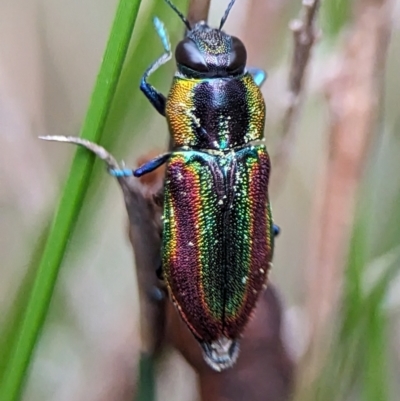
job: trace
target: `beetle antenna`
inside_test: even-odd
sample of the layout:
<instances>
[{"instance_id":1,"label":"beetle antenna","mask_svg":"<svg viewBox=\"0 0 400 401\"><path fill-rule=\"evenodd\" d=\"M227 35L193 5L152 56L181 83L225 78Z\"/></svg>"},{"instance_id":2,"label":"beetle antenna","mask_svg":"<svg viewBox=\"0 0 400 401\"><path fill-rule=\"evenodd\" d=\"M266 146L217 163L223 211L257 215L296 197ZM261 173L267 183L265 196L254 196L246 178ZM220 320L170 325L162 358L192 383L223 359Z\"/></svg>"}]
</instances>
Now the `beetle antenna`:
<instances>
[{"instance_id":1,"label":"beetle antenna","mask_svg":"<svg viewBox=\"0 0 400 401\"><path fill-rule=\"evenodd\" d=\"M236 0L231 0L221 20L219 30L221 30L226 21L231 10Z\"/></svg>"},{"instance_id":2,"label":"beetle antenna","mask_svg":"<svg viewBox=\"0 0 400 401\"><path fill-rule=\"evenodd\" d=\"M189 31L193 30L188 20L178 9L170 0L165 0L165 1L175 12L183 22Z\"/></svg>"}]
</instances>

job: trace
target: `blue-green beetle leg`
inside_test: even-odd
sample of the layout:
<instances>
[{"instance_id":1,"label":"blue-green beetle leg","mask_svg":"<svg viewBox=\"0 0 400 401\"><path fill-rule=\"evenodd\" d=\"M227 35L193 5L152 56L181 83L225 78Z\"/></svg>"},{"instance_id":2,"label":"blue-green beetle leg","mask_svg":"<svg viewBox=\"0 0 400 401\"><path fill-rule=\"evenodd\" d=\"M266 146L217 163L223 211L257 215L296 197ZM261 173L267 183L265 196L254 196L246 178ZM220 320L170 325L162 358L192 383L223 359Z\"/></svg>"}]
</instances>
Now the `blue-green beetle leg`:
<instances>
[{"instance_id":1,"label":"blue-green beetle leg","mask_svg":"<svg viewBox=\"0 0 400 401\"><path fill-rule=\"evenodd\" d=\"M140 88L150 102L157 111L163 116L165 116L165 109L166 99L164 95L160 93L151 85L146 82L145 78L142 78L141 85L140 83Z\"/></svg>"},{"instance_id":2,"label":"blue-green beetle leg","mask_svg":"<svg viewBox=\"0 0 400 401\"><path fill-rule=\"evenodd\" d=\"M171 155L171 153L165 153L147 162L132 172L135 177L140 177L153 171L159 167L166 162Z\"/></svg>"},{"instance_id":3,"label":"blue-green beetle leg","mask_svg":"<svg viewBox=\"0 0 400 401\"><path fill-rule=\"evenodd\" d=\"M157 91L157 89L147 82L148 77L161 66L171 59L172 53L168 35L164 25L156 16L153 21L156 31L161 40L163 47L165 52L153 63L150 66L145 72L141 80L140 88L150 102L161 115L165 116L165 109L166 99L164 95Z\"/></svg>"},{"instance_id":4,"label":"blue-green beetle leg","mask_svg":"<svg viewBox=\"0 0 400 401\"><path fill-rule=\"evenodd\" d=\"M267 77L267 73L263 70L258 68L250 67L249 66L248 71L252 76L254 80L254 81L258 87L261 87L262 85L265 81Z\"/></svg>"},{"instance_id":5,"label":"blue-green beetle leg","mask_svg":"<svg viewBox=\"0 0 400 401\"><path fill-rule=\"evenodd\" d=\"M109 168L108 171L111 175L117 178L133 176L133 170L131 169L117 169Z\"/></svg>"},{"instance_id":6,"label":"blue-green beetle leg","mask_svg":"<svg viewBox=\"0 0 400 401\"><path fill-rule=\"evenodd\" d=\"M281 231L280 227L278 225L274 224L273 225L273 231L274 237L280 236L279 235Z\"/></svg>"},{"instance_id":7,"label":"blue-green beetle leg","mask_svg":"<svg viewBox=\"0 0 400 401\"><path fill-rule=\"evenodd\" d=\"M140 177L153 171L159 167L167 161L171 154L169 153L165 153L147 162L138 168L134 170L130 169L110 169L108 170L111 175L118 178L121 177L127 177L131 176Z\"/></svg>"}]
</instances>

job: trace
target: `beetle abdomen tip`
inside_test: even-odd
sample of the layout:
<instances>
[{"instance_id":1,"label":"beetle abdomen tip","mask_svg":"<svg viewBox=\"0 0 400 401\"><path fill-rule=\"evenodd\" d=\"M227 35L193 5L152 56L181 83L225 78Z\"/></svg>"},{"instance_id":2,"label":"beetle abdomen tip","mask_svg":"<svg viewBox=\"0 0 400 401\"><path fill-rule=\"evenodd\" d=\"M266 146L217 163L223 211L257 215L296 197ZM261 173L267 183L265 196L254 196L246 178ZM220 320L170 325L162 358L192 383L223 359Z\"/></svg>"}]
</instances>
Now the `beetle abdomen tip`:
<instances>
[{"instance_id":1,"label":"beetle abdomen tip","mask_svg":"<svg viewBox=\"0 0 400 401\"><path fill-rule=\"evenodd\" d=\"M234 340L223 337L211 343L207 342L201 342L201 346L203 350L203 355L206 362L213 370L220 372L229 368L233 366L238 358L239 352L239 344L238 340Z\"/></svg>"}]
</instances>

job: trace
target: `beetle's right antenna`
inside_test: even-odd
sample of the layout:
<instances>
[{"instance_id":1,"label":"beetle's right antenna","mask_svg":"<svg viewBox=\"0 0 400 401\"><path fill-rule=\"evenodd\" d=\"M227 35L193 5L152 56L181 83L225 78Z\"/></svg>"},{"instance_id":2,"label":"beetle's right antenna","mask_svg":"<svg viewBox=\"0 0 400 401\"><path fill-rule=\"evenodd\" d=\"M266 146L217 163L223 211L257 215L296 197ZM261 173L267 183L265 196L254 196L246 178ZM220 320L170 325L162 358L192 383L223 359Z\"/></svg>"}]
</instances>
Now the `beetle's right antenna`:
<instances>
[{"instance_id":1,"label":"beetle's right antenna","mask_svg":"<svg viewBox=\"0 0 400 401\"><path fill-rule=\"evenodd\" d=\"M193 30L188 20L177 8L170 0L165 0L165 1L175 12L183 22L186 26L189 31Z\"/></svg>"},{"instance_id":2,"label":"beetle's right antenna","mask_svg":"<svg viewBox=\"0 0 400 401\"><path fill-rule=\"evenodd\" d=\"M226 21L231 10L236 0L231 0L231 1L228 6L221 20L219 30L221 30Z\"/></svg>"}]
</instances>

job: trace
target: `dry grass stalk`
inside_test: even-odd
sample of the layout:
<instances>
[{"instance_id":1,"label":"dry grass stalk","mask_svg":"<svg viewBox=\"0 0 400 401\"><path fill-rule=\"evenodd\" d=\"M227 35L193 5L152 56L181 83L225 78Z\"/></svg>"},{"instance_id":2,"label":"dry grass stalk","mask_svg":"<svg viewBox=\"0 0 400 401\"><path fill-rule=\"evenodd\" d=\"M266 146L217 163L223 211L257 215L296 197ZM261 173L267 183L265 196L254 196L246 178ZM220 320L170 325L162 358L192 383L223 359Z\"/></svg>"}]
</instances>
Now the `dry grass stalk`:
<instances>
[{"instance_id":1,"label":"dry grass stalk","mask_svg":"<svg viewBox=\"0 0 400 401\"><path fill-rule=\"evenodd\" d=\"M342 54L330 79L325 86L330 117L329 138L329 153L325 175L316 194L315 222L310 239L310 258L308 304L311 327L311 344L315 343L314 339L323 338L325 325L330 322L333 311L337 304L351 229L354 219L356 198L365 167L371 139L375 133L379 116L379 107L381 99L383 73L390 33L392 0L364 0L359 2L353 28L345 44Z\"/></svg>"},{"instance_id":2,"label":"dry grass stalk","mask_svg":"<svg viewBox=\"0 0 400 401\"><path fill-rule=\"evenodd\" d=\"M316 27L316 22L317 14L320 4L320 0L303 0L302 17L291 22L290 27L294 37L294 47L290 69L289 78L289 85L287 97L287 103L282 122L278 145L275 153L273 157L274 174L272 178L272 184L273 190L279 188L278 184L284 182L283 177L287 169L294 141L296 131L294 127L298 116L307 68L310 60L313 47L318 37L318 31Z\"/></svg>"},{"instance_id":3,"label":"dry grass stalk","mask_svg":"<svg viewBox=\"0 0 400 401\"><path fill-rule=\"evenodd\" d=\"M248 61L253 66L265 65L267 60L271 60L273 47L280 40L277 37L277 30L279 29L284 13L290 0L250 0L247 4L243 3L243 7L246 7L246 21L243 27L241 37L246 45L248 57Z\"/></svg>"}]
</instances>

